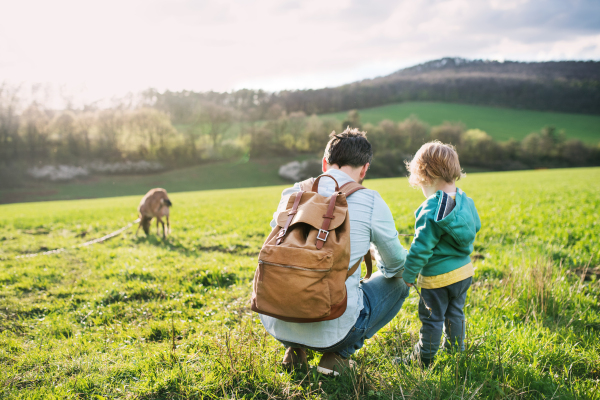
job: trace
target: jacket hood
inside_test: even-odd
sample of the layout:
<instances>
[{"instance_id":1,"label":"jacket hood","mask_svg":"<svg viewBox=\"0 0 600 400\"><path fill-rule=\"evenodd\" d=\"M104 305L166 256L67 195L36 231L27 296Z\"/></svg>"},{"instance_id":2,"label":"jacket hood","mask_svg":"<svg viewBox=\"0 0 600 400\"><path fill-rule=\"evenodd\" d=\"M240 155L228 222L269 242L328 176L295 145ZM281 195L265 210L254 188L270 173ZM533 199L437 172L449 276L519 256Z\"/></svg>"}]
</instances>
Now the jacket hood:
<instances>
[{"instance_id":1,"label":"jacket hood","mask_svg":"<svg viewBox=\"0 0 600 400\"><path fill-rule=\"evenodd\" d=\"M438 203L435 216L435 222L440 228L453 237L456 242L461 246L469 246L474 242L476 234L481 229L481 223L473 202L461 189L457 188L455 200L446 193L442 191L438 191L435 196L438 200Z\"/></svg>"}]
</instances>

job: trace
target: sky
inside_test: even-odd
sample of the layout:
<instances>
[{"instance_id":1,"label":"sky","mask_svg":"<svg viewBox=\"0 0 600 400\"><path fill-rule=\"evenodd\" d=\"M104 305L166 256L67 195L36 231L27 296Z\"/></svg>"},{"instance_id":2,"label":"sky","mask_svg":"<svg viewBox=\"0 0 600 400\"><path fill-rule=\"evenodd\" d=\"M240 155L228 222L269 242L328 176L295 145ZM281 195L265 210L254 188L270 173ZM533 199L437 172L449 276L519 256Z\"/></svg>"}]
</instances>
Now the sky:
<instances>
[{"instance_id":1,"label":"sky","mask_svg":"<svg viewBox=\"0 0 600 400\"><path fill-rule=\"evenodd\" d=\"M20 85L35 94L45 90L46 96L62 95L80 102L91 102L154 88L160 90L228 91L243 88L261 88L268 91L328 87L388 74L402 68L445 56L482 59L533 61L560 60L600 60L600 0L344 0L219 0L211 1L173 0L105 0L101 1L63 0L0 0L0 84Z\"/></svg>"}]
</instances>

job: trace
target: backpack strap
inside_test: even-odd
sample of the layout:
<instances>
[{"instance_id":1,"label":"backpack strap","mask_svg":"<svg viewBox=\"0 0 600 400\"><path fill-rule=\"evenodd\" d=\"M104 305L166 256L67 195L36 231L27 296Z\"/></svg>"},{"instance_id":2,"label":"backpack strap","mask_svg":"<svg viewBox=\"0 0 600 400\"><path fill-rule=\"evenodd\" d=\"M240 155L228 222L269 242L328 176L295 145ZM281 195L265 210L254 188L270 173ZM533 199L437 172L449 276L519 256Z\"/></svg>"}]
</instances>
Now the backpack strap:
<instances>
[{"instance_id":1,"label":"backpack strap","mask_svg":"<svg viewBox=\"0 0 600 400\"><path fill-rule=\"evenodd\" d=\"M322 216L324 218L322 226L319 230L317 236L316 247L319 251L323 246L328 237L329 233L329 228L331 221L334 217L334 213L336 201L338 196L339 192L335 192L331 197L329 205L326 214ZM315 180L315 185L317 182Z\"/></svg>"},{"instance_id":2,"label":"backpack strap","mask_svg":"<svg viewBox=\"0 0 600 400\"><path fill-rule=\"evenodd\" d=\"M346 197L350 196L350 195L359 190L366 189L365 187L361 185L354 181L351 181L346 183L339 187L339 190L345 193ZM305 192L312 191L313 186L315 182L315 178L309 178L305 180L300 182L299 181L300 189Z\"/></svg>"},{"instance_id":3,"label":"backpack strap","mask_svg":"<svg viewBox=\"0 0 600 400\"><path fill-rule=\"evenodd\" d=\"M298 207L302 196L304 192L302 190L296 194L296 197L291 211L289 212L287 221L283 229L280 230L277 236L277 238L276 245L280 245L280 244L283 240L283 238L287 232L287 230L292 221L294 216L297 212Z\"/></svg>"},{"instance_id":4,"label":"backpack strap","mask_svg":"<svg viewBox=\"0 0 600 400\"><path fill-rule=\"evenodd\" d=\"M319 251L323 246L327 239L329 234L329 227L334 215L335 206L338 194L341 192L341 188L337 185L337 181L330 175L324 174L314 179L312 190L316 192L318 189L318 183L320 178L324 176L332 178L336 183L336 192L331 197L328 209L325 215L323 215L324 220L322 226L317 235L316 247ZM366 189L361 185L353 181L343 184L342 187L346 187L346 196L349 196L355 192L362 189ZM308 180L301 183L301 186L307 182ZM369 262L371 261L369 252Z\"/></svg>"},{"instance_id":5,"label":"backpack strap","mask_svg":"<svg viewBox=\"0 0 600 400\"><path fill-rule=\"evenodd\" d=\"M332 179L335 183L335 190L336 192L340 190L339 184L338 183L336 179L332 176L328 174L323 174L315 178L313 183L312 190L314 192L318 192L318 186L319 180L323 177L327 177Z\"/></svg>"},{"instance_id":6,"label":"backpack strap","mask_svg":"<svg viewBox=\"0 0 600 400\"><path fill-rule=\"evenodd\" d=\"M364 259L366 265L367 271L367 272L365 276L361 281L367 280L371 277L372 273L372 259L370 250L365 254ZM354 266L349 269L347 273L346 280L352 275L353 275L360 265L363 259L362 256L361 258Z\"/></svg>"},{"instance_id":7,"label":"backpack strap","mask_svg":"<svg viewBox=\"0 0 600 400\"><path fill-rule=\"evenodd\" d=\"M359 190L366 189L365 187L358 183L354 181L351 181L346 183L340 187L340 191L342 192L348 197L354 193Z\"/></svg>"},{"instance_id":8,"label":"backpack strap","mask_svg":"<svg viewBox=\"0 0 600 400\"><path fill-rule=\"evenodd\" d=\"M324 215L324 220L323 225L317 236L318 239L316 245L319 250L323 245L327 238L328 234L327 230L329 227L333 214L337 197L337 192L331 199L326 215ZM359 190L366 189L365 187L354 181L350 181L338 188L338 190L344 193L348 197ZM372 259L370 250L364 255L364 261L366 265L367 272L365 276L361 281L369 279L372 274ZM318 179L310 178L300 182L301 191L312 191L316 182L318 185ZM359 261L348 270L346 279L353 275L363 261L362 256ZM284 230L288 228L294 214L290 214ZM297 195L296 201L299 202L298 198L302 195Z\"/></svg>"}]
</instances>

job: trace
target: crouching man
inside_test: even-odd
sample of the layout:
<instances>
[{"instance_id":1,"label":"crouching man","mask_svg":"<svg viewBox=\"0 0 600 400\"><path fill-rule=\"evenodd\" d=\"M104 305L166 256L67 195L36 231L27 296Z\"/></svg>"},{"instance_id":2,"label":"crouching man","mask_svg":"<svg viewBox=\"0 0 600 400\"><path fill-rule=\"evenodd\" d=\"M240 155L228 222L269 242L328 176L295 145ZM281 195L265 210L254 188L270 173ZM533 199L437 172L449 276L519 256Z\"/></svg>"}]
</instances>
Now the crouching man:
<instances>
[{"instance_id":1,"label":"crouching man","mask_svg":"<svg viewBox=\"0 0 600 400\"><path fill-rule=\"evenodd\" d=\"M347 213L349 220L350 259L342 272L350 274L345 281L347 299L345 311L338 318L313 322L292 322L261 313L260 318L266 330L286 347L283 363L287 366L307 363L305 348L312 349L323 354L318 367L320 373L336 375L345 368L353 368L355 364L349 357L362 347L365 339L369 339L395 317L409 293L409 288L401 278L407 253L398 240L398 235L392 215L387 205L376 191L360 188L347 197ZM356 188L364 179L370 164L373 152L364 132L354 129L347 129L339 135L333 132L324 152L322 171L335 179L324 177L317 182L318 194L329 198L339 191L344 193L343 186ZM361 283L361 267L356 268L363 256L369 252L372 243L376 248L377 272ZM290 196L303 190L307 191L305 181L283 191L281 200L270 225L274 230L278 225L279 214L287 209ZM328 234L322 228L318 233L316 243L327 238ZM322 220L328 217L321 212L318 217ZM297 213L288 211L291 219ZM282 229L281 238L286 235L286 229ZM330 216L332 221L339 217Z\"/></svg>"}]
</instances>

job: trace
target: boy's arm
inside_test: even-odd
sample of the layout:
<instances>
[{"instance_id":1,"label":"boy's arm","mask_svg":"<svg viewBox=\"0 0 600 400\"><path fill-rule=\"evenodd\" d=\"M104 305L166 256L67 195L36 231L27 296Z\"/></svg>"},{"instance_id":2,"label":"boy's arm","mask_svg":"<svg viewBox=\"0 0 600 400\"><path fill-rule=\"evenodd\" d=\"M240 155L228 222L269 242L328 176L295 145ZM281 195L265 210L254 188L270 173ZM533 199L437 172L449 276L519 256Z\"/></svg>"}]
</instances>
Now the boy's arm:
<instances>
[{"instance_id":1,"label":"boy's arm","mask_svg":"<svg viewBox=\"0 0 600 400\"><path fill-rule=\"evenodd\" d=\"M423 268L428 262L433 253L433 250L440 240L441 234L441 230L435 223L435 214L436 208L428 202L419 210L415 224L415 235L405 263L405 270L403 274L404 281L408 284L414 283L417 276Z\"/></svg>"},{"instance_id":2,"label":"boy's arm","mask_svg":"<svg viewBox=\"0 0 600 400\"><path fill-rule=\"evenodd\" d=\"M387 278L393 278L402 268L406 259L407 251L403 248L398 239L398 235L393 217L389 208L385 202L378 193L374 194L373 210L371 218L371 241L376 247L375 257L378 270Z\"/></svg>"}]
</instances>

